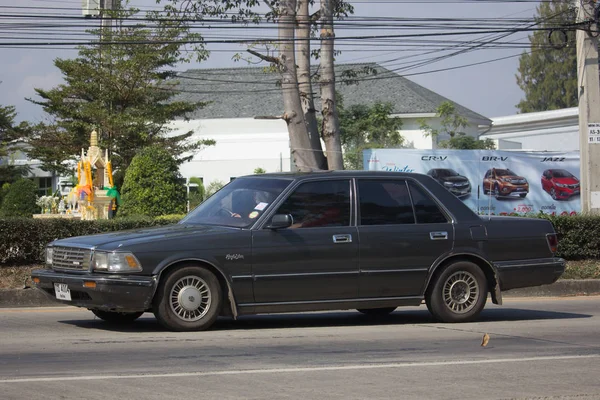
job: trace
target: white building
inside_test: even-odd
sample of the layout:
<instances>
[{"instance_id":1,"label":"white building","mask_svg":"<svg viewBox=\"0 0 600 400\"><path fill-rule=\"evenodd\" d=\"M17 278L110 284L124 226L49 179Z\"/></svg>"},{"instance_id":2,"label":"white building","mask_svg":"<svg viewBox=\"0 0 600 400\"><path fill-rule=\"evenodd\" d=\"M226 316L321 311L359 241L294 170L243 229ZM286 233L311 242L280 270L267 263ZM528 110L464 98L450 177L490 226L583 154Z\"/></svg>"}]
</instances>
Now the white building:
<instances>
[{"instance_id":1,"label":"white building","mask_svg":"<svg viewBox=\"0 0 600 400\"><path fill-rule=\"evenodd\" d=\"M260 167L268 172L290 171L291 167L287 124L282 120L257 119L256 117L271 117L283 114L283 105L281 89L277 84L280 75L266 71L261 66L249 68L197 69L183 72L178 75L180 93L175 100L207 102L206 106L194 112L189 121L177 121L173 124L179 134L193 129L197 139L214 139L217 144L199 151L191 161L181 166L183 177L201 177L206 184L216 180L227 182L240 175L252 174L255 169ZM449 139L443 135L435 137L426 137L421 129L419 120L424 117L433 128L440 126L435 111L441 103L450 100L374 63L361 64L344 64L336 66L337 90L342 97L345 108L359 104L372 105L377 102L392 103L394 117L401 117L403 124L401 134L406 140L405 148L428 149L437 148L438 142ZM465 130L468 135L475 137L491 126L491 120L456 103L456 112L468 119L470 126ZM344 76L353 76L347 72L352 71L360 76L344 81ZM313 85L313 92L318 96L319 90L318 85ZM317 115L319 115L320 101L316 98Z\"/></svg>"},{"instance_id":2,"label":"white building","mask_svg":"<svg viewBox=\"0 0 600 400\"><path fill-rule=\"evenodd\" d=\"M537 151L579 151L579 132L578 107L565 109L528 113L492 118L493 124L490 130L480 136L480 140L488 138L494 140L499 150L511 150L515 149Z\"/></svg>"}]
</instances>

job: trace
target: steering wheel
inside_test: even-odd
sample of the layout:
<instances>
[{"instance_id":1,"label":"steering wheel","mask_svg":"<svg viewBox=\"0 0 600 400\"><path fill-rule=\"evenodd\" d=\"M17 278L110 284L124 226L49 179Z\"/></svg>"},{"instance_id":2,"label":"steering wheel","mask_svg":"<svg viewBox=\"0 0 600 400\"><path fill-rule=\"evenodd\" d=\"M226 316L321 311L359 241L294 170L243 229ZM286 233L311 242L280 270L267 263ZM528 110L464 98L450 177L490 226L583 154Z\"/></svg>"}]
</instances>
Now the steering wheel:
<instances>
[{"instance_id":1,"label":"steering wheel","mask_svg":"<svg viewBox=\"0 0 600 400\"><path fill-rule=\"evenodd\" d=\"M238 218L242 217L239 214L235 213L228 209L224 207L222 207L217 211L215 215L220 216L233 217Z\"/></svg>"}]
</instances>

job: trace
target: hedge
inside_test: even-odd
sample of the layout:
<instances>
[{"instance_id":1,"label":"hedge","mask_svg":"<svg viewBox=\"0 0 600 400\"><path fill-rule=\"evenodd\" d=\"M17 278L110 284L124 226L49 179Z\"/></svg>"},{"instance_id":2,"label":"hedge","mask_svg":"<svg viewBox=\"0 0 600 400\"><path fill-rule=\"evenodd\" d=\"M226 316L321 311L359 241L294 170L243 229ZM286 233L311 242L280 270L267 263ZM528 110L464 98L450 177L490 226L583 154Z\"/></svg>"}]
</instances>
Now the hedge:
<instances>
[{"instance_id":1,"label":"hedge","mask_svg":"<svg viewBox=\"0 0 600 400\"><path fill-rule=\"evenodd\" d=\"M42 219L22 218L0 218L0 266L38 264L44 263L44 250L46 245L55 239L132 229L166 225L176 223L181 219L183 215L171 215L154 218L144 217L117 218L110 220L86 221L57 218Z\"/></svg>"},{"instance_id":2,"label":"hedge","mask_svg":"<svg viewBox=\"0 0 600 400\"><path fill-rule=\"evenodd\" d=\"M0 266L11 265L39 264L44 262L44 247L54 239L131 229L164 225L175 223L181 219L183 215L172 215L154 218L144 217L117 218L112 220L82 221L63 219L44 219L16 218L0 219ZM559 236L559 245L557 255L568 260L600 259L600 216L555 216L541 215L536 217L549 219L553 224Z\"/></svg>"}]
</instances>

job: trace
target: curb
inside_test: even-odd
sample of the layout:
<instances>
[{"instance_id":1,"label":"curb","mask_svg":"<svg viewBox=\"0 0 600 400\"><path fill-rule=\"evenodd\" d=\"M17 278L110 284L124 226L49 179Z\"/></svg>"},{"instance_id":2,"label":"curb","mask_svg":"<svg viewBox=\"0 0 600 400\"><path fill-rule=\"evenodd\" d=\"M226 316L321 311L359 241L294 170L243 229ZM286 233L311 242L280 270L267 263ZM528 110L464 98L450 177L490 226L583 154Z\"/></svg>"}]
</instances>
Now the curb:
<instances>
[{"instance_id":1,"label":"curb","mask_svg":"<svg viewBox=\"0 0 600 400\"><path fill-rule=\"evenodd\" d=\"M534 287L517 289L510 290L502 293L504 298L527 297L557 297L580 296L600 295L600 279L590 279L588 280L560 280L552 284ZM49 296L37 289L33 288L27 288L25 289L0 289L0 308L48 307L69 306L55 301Z\"/></svg>"},{"instance_id":2,"label":"curb","mask_svg":"<svg viewBox=\"0 0 600 400\"><path fill-rule=\"evenodd\" d=\"M583 280L585 279L569 280L560 280L552 284L533 287L509 290L505 292L502 292L503 297L554 297L577 296L587 296L600 294L600 279L595 279Z\"/></svg>"},{"instance_id":3,"label":"curb","mask_svg":"<svg viewBox=\"0 0 600 400\"><path fill-rule=\"evenodd\" d=\"M0 308L10 308L33 307L50 307L63 306L63 305L53 300L46 294L40 290L33 288L28 288L24 289L0 289Z\"/></svg>"}]
</instances>

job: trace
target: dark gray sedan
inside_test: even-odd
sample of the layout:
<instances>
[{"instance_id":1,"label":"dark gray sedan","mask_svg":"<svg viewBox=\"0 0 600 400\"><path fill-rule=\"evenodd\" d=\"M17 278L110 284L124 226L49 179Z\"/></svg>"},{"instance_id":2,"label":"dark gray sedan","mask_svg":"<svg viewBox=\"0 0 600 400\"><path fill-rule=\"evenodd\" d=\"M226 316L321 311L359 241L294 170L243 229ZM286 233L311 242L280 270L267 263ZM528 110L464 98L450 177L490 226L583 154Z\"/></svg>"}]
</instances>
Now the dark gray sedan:
<instances>
[{"instance_id":1,"label":"dark gray sedan","mask_svg":"<svg viewBox=\"0 0 600 400\"><path fill-rule=\"evenodd\" d=\"M209 328L218 316L323 310L356 309L365 314L381 315L390 313L399 306L418 306L424 301L436 319L446 322L461 322L474 320L484 307L489 292L494 303L501 304L501 290L553 283L564 271L564 260L556 257L557 237L550 221L528 218L501 217L481 218L431 177L419 174L355 171L335 172L255 175L236 179L200 205L177 224L172 226L62 239L48 244L46 257L47 267L32 274L38 288L62 303L88 308L100 318L113 323L130 322L149 310L166 328L178 331L203 330Z\"/></svg>"}]
</instances>

